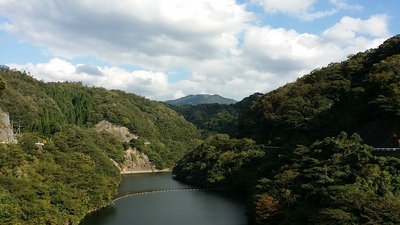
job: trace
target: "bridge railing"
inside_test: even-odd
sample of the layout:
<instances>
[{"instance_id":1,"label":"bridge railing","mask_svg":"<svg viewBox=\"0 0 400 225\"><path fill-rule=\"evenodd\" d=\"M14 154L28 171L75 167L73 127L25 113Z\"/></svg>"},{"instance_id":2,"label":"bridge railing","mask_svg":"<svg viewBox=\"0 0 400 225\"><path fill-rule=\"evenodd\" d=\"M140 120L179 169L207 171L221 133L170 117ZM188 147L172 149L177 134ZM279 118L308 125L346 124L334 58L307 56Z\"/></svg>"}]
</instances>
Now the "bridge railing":
<instances>
[{"instance_id":1,"label":"bridge railing","mask_svg":"<svg viewBox=\"0 0 400 225\"><path fill-rule=\"evenodd\" d=\"M374 151L400 151L400 148L374 148Z\"/></svg>"}]
</instances>

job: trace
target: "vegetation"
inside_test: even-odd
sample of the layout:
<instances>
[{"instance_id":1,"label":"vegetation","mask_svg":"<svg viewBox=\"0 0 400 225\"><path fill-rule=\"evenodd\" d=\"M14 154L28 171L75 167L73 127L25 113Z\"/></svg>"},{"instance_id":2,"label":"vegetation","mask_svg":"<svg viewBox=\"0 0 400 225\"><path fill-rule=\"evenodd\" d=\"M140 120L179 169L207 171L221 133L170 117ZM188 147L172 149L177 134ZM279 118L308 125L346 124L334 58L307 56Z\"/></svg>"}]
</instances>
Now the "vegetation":
<instances>
[{"instance_id":1,"label":"vegetation","mask_svg":"<svg viewBox=\"0 0 400 225\"><path fill-rule=\"evenodd\" d=\"M43 146L33 144L39 140L43 140L44 136L38 133L24 133L18 137L19 144L0 144L0 223L13 225L20 224L77 224L85 216L88 211L104 206L110 203L117 190L121 177L118 170L109 159L110 155L118 161L118 157L113 152L123 152L122 143L110 145L109 140L119 143L110 134L94 132L90 130L83 129L74 125L70 125L63 128L63 132L56 132L52 138Z\"/></svg>"},{"instance_id":2,"label":"vegetation","mask_svg":"<svg viewBox=\"0 0 400 225\"><path fill-rule=\"evenodd\" d=\"M0 99L1 110L8 112L15 126L21 126L24 132L38 132L49 137L62 130L63 126L67 124L73 124L85 128L90 128L102 120L106 120L114 124L127 127L131 133L135 133L139 138L131 142L132 146L147 154L152 162L159 168L171 168L184 153L198 145L199 134L196 127L185 120L163 104L132 94L116 90L107 90L103 88L88 87L79 82L68 82L46 83L36 80L28 74L10 69L3 66L0 73L8 85Z\"/></svg>"},{"instance_id":3,"label":"vegetation","mask_svg":"<svg viewBox=\"0 0 400 225\"><path fill-rule=\"evenodd\" d=\"M321 69L317 69L299 79L295 82L286 85L260 97L241 118L239 124L240 137L249 137L261 143L280 146L302 144L312 144L314 140L336 135L342 131L353 133L360 131L365 125L373 121L386 120L395 120L399 118L400 112L399 102L400 84L399 62L400 56L400 36L395 36L382 44L379 48L349 56L348 60L338 63L332 63ZM393 130L389 128L385 131L386 139L393 134ZM371 130L367 132L375 132Z\"/></svg>"},{"instance_id":4,"label":"vegetation","mask_svg":"<svg viewBox=\"0 0 400 225\"><path fill-rule=\"evenodd\" d=\"M398 158L373 155L373 148L365 143L379 143L380 147L393 147L392 133L399 133L400 109L399 99L400 87L400 35L386 40L379 48L349 56L348 60L330 64L269 93L253 98L247 110L237 111L234 122L237 126L231 138L217 135L186 155L178 163L174 170L176 178L204 185L233 186L238 184L249 196L249 213L252 224L400 224L400 178L399 174L400 162ZM242 143L253 143L248 146Z\"/></svg>"},{"instance_id":5,"label":"vegetation","mask_svg":"<svg viewBox=\"0 0 400 225\"><path fill-rule=\"evenodd\" d=\"M197 128L163 104L148 100L142 97L120 91L86 86L79 82L44 83L35 79L25 72L20 72L0 65L0 106L3 111L8 112L15 128L19 128L17 134L18 143L8 143L0 144L0 224L77 224L89 211L108 205L117 191L121 176L117 168L110 159L118 163L123 161L124 150L130 145L147 154L152 161L158 168L171 168L179 158L199 144ZM102 120L106 120L117 125L124 126L140 137L126 144L110 133L96 131L93 127Z\"/></svg>"},{"instance_id":6,"label":"vegetation","mask_svg":"<svg viewBox=\"0 0 400 225\"><path fill-rule=\"evenodd\" d=\"M260 179L255 187L253 218L256 224L400 224L400 178L398 174L400 167L400 159L394 158L376 157L371 154L372 147L362 144L361 139L357 134L348 138L346 133L341 133L337 138L327 138L322 141L317 141L309 147L303 146L298 146L291 155L286 155L280 159L281 167Z\"/></svg>"},{"instance_id":7,"label":"vegetation","mask_svg":"<svg viewBox=\"0 0 400 225\"><path fill-rule=\"evenodd\" d=\"M247 183L242 181L250 181L256 167L256 162L260 160L265 153L263 147L264 146L259 146L253 141L249 139L231 139L227 134L220 134L208 137L205 142L189 153L185 157L180 160L174 168L173 173L180 179L200 185L207 186L234 187L239 189L244 188Z\"/></svg>"},{"instance_id":8,"label":"vegetation","mask_svg":"<svg viewBox=\"0 0 400 225\"><path fill-rule=\"evenodd\" d=\"M236 136L238 133L238 122L240 117L251 105L252 101L263 95L259 93L256 93L248 97L237 103L228 105L218 104L210 104L188 105L167 105L181 115L188 121L194 124L202 133L203 139L210 135L219 134L217 133L226 134L230 136Z\"/></svg>"},{"instance_id":9,"label":"vegetation","mask_svg":"<svg viewBox=\"0 0 400 225\"><path fill-rule=\"evenodd\" d=\"M149 155L159 168L170 167L178 161L173 171L178 179L206 186L236 187L248 193L250 219L254 225L269 224L400 224L400 159L389 156L385 157L374 154L370 143L393 147L393 133L400 133L400 113L400 36L396 36L384 42L379 48L349 56L346 61L330 64L269 93L254 95L230 106L205 105L193 106L169 106L181 113L182 117L163 104L120 91L85 86L78 82L46 83L34 79L28 74L10 69L4 66L0 67L0 90L1 94L0 103L2 110L9 112L13 121L22 127L24 132L18 137L18 144L0 144L0 224L60 224L77 223L87 211L103 206L109 202L116 191L121 176L109 158L121 163L124 146L122 142L106 133L96 132L91 127L105 119L115 124L125 126L140 137L128 143ZM184 117L204 130L203 135L213 134L200 144L196 127L186 121ZM46 144L42 147L32 143L45 140Z\"/></svg>"}]
</instances>

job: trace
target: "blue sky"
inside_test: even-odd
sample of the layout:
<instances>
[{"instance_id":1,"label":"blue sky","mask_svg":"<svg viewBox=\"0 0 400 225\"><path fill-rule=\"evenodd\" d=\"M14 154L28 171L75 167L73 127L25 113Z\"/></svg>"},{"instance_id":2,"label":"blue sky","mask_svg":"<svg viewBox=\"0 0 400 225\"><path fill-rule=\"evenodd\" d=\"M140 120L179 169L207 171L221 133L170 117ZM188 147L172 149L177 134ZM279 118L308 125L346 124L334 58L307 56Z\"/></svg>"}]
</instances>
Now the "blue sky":
<instances>
[{"instance_id":1,"label":"blue sky","mask_svg":"<svg viewBox=\"0 0 400 225\"><path fill-rule=\"evenodd\" d=\"M110 89L118 89L161 101L198 93L217 94L238 100L257 92L267 92L293 81L314 69L325 66L330 63L345 60L347 55L379 46L385 39L400 33L399 21L400 1L396 0L369 1L361 0L196 0L151 0L147 1L129 0L115 2L110 0L65 1L53 0L0 0L0 65L28 71L38 79L46 81L80 81L91 86L100 86Z\"/></svg>"}]
</instances>

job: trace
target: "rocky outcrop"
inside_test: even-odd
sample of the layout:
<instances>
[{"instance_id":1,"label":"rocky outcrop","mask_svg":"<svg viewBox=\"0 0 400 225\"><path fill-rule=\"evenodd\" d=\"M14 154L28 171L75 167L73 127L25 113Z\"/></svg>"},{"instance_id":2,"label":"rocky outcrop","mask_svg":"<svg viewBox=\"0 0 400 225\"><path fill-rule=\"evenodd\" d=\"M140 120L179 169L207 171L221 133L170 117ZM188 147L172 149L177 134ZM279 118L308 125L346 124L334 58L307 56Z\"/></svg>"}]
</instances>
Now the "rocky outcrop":
<instances>
[{"instance_id":1,"label":"rocky outcrop","mask_svg":"<svg viewBox=\"0 0 400 225\"><path fill-rule=\"evenodd\" d=\"M139 173L156 172L160 172L155 167L150 161L147 155L138 151L134 148L130 148L126 150L125 149L124 158L125 158L124 163L120 164L116 164L116 165L119 169L121 173L122 174Z\"/></svg>"},{"instance_id":2,"label":"rocky outcrop","mask_svg":"<svg viewBox=\"0 0 400 225\"><path fill-rule=\"evenodd\" d=\"M135 148L130 147L124 151L124 162L120 164L116 163L118 162L113 161L120 171L121 174L141 173L154 172L161 172L161 170L156 169L153 163L151 162L146 154L140 152ZM94 127L99 131L104 131L109 132L113 134L123 142L129 142L130 140L139 138L138 135L129 132L128 128L120 126L115 125L107 121L103 120Z\"/></svg>"},{"instance_id":3,"label":"rocky outcrop","mask_svg":"<svg viewBox=\"0 0 400 225\"><path fill-rule=\"evenodd\" d=\"M16 138L15 140L13 129L10 123L10 121L9 114L0 110L0 142L3 143L8 143L12 142L16 143Z\"/></svg>"},{"instance_id":4,"label":"rocky outcrop","mask_svg":"<svg viewBox=\"0 0 400 225\"><path fill-rule=\"evenodd\" d=\"M95 125L95 128L99 131L106 131L111 133L120 138L122 142L128 142L133 139L137 139L139 137L135 134L130 133L128 128L126 127L118 126L111 123L105 120L104 120Z\"/></svg>"}]
</instances>

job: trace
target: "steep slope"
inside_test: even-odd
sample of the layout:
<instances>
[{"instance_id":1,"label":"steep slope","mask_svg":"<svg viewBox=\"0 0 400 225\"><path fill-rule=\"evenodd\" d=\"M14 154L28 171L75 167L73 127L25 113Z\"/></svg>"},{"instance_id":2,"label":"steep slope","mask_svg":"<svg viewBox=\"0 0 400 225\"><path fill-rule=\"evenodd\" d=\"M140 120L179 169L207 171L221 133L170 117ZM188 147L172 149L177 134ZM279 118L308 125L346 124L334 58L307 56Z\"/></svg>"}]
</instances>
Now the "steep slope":
<instances>
[{"instance_id":1,"label":"steep slope","mask_svg":"<svg viewBox=\"0 0 400 225\"><path fill-rule=\"evenodd\" d=\"M103 88L88 87L79 82L69 82L47 83L37 80L25 73L3 67L0 73L8 85L0 100L0 108L8 113L15 126L21 126L23 131L34 131L49 136L61 130L65 124L73 124L83 127L92 127L104 119L114 124L127 127L129 131L139 137L130 143L132 147L136 147L142 152L148 155L151 161L159 168L171 167L186 152L198 144L198 134L197 128L162 103L152 101L136 95L115 90L107 90Z\"/></svg>"},{"instance_id":2,"label":"steep slope","mask_svg":"<svg viewBox=\"0 0 400 225\"><path fill-rule=\"evenodd\" d=\"M10 125L10 121L8 113L2 112L0 108L0 143L11 143L16 142L16 140L14 136L14 132L11 123Z\"/></svg>"},{"instance_id":3,"label":"steep slope","mask_svg":"<svg viewBox=\"0 0 400 225\"><path fill-rule=\"evenodd\" d=\"M207 137L208 135L218 133L222 133L227 134L231 136L236 136L238 132L237 127L237 122L243 113L249 108L253 101L263 95L260 93L257 93L245 98L239 102L230 105L216 104L183 105L173 105L167 104L167 106L174 110L184 117L188 121L192 123L198 127L202 132L203 137Z\"/></svg>"},{"instance_id":4,"label":"steep slope","mask_svg":"<svg viewBox=\"0 0 400 225\"><path fill-rule=\"evenodd\" d=\"M249 137L262 143L280 146L288 144L293 145L301 143L310 143L317 139L337 135L341 130L350 133L362 131L362 136L369 143L383 143L384 140L369 141L373 138L384 138L375 131L369 130L369 136L362 127L371 122L383 120L398 121L400 114L400 102L399 98L400 88L400 36L395 36L382 44L379 48L370 50L350 56L348 60L338 63L331 63L326 67L315 70L294 82L288 84L262 96L249 109L245 116L241 118L239 129L242 137ZM386 137L395 131L394 127L387 127Z\"/></svg>"},{"instance_id":5,"label":"steep slope","mask_svg":"<svg viewBox=\"0 0 400 225\"><path fill-rule=\"evenodd\" d=\"M198 132L195 126L164 105L135 95L119 91L85 86L78 82L46 83L36 80L27 73L14 70L0 65L0 112L8 112L0 125L1 130L13 132L8 116L15 126L21 129L17 136L18 142L0 143L0 224L10 225L19 224L78 224L88 212L109 205L116 194L121 178L121 172L129 172L133 169L137 170L163 168L169 168L188 151L198 145ZM126 158L130 159L132 163L126 163ZM114 163L121 167L120 172ZM116 127L111 127L111 122Z\"/></svg>"},{"instance_id":6,"label":"steep slope","mask_svg":"<svg viewBox=\"0 0 400 225\"><path fill-rule=\"evenodd\" d=\"M78 224L88 211L103 207L111 202L113 196L117 194L117 189L121 179L118 169L110 162L110 157L118 161L117 153L123 153L123 146L110 134L100 133L90 129L83 129L74 125L68 125L61 131L57 132L49 139L37 133L29 133L25 132L18 135L18 143L0 144L0 200L1 204L0 217L0 224L10 225L19 224ZM40 140L41 145L34 144Z\"/></svg>"},{"instance_id":7,"label":"steep slope","mask_svg":"<svg viewBox=\"0 0 400 225\"><path fill-rule=\"evenodd\" d=\"M243 185L242 189L248 193L250 221L255 224L400 224L400 182L399 178L400 158L378 156L368 144L378 147L393 147L393 133L399 133L400 111L400 35L389 39L377 48L349 56L348 60L338 63L331 63L326 67L315 70L294 82L256 98L246 112L240 116L238 129L240 137L246 138L239 140L217 135L209 138L200 146L186 155L178 162L173 171L179 179L204 185L231 187L238 183Z\"/></svg>"},{"instance_id":8,"label":"steep slope","mask_svg":"<svg viewBox=\"0 0 400 225\"><path fill-rule=\"evenodd\" d=\"M160 172L161 170L156 169L155 165L151 162L148 156L142 152L140 152L134 147L130 147L127 149L125 149L122 162L117 162L113 161L119 170L121 174L141 173L148 172ZM104 120L95 125L95 129L100 132L107 132L114 135L120 141L125 143L129 143L133 139L138 139L138 136L129 132L128 128L122 126L118 126L111 123L105 120Z\"/></svg>"}]
</instances>

